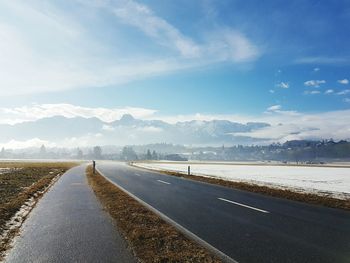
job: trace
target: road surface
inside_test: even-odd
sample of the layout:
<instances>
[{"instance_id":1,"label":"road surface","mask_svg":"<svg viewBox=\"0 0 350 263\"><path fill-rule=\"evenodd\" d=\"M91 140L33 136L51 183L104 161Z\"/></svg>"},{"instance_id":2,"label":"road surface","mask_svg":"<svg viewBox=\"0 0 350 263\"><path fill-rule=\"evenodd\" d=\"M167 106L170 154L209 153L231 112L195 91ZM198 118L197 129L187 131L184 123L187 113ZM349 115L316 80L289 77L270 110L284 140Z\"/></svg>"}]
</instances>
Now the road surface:
<instances>
[{"instance_id":1,"label":"road surface","mask_svg":"<svg viewBox=\"0 0 350 263\"><path fill-rule=\"evenodd\" d=\"M19 237L15 239L14 246L9 252L8 256L5 258L5 262L37 262L118 262L127 263L136 261L128 249L124 240L116 230L111 218L105 213L88 184L85 174L86 164L72 169L71 169L62 176L43 197L32 211L22 227Z\"/></svg>"},{"instance_id":2,"label":"road surface","mask_svg":"<svg viewBox=\"0 0 350 263\"><path fill-rule=\"evenodd\" d=\"M194 181L131 167L123 163L111 162L100 162L96 166L107 178L139 198L230 257L239 262L350 262L350 212L281 199Z\"/></svg>"}]
</instances>

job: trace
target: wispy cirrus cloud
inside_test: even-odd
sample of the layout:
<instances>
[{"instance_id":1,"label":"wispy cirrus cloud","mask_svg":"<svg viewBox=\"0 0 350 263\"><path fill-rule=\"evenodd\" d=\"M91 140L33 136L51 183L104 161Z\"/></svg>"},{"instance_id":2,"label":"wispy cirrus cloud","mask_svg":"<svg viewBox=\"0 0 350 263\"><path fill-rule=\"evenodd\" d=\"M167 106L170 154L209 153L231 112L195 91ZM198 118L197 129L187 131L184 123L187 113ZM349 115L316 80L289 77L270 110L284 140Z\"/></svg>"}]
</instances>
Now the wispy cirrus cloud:
<instances>
[{"instance_id":1,"label":"wispy cirrus cloud","mask_svg":"<svg viewBox=\"0 0 350 263\"><path fill-rule=\"evenodd\" d=\"M338 57L317 56L316 56L312 56L308 57L303 57L295 59L294 62L296 64L323 64L327 65L327 64L331 65L340 64L350 64L350 58Z\"/></svg>"},{"instance_id":2,"label":"wispy cirrus cloud","mask_svg":"<svg viewBox=\"0 0 350 263\"><path fill-rule=\"evenodd\" d=\"M304 91L304 94L307 95L316 95L322 93L318 90L313 90L309 91L311 90L308 90Z\"/></svg>"},{"instance_id":3,"label":"wispy cirrus cloud","mask_svg":"<svg viewBox=\"0 0 350 263\"><path fill-rule=\"evenodd\" d=\"M277 84L276 83L276 87L278 87L284 89L288 89L290 86L288 82L281 82Z\"/></svg>"},{"instance_id":4,"label":"wispy cirrus cloud","mask_svg":"<svg viewBox=\"0 0 350 263\"><path fill-rule=\"evenodd\" d=\"M184 57L198 57L200 54L200 47L192 40L188 37L184 36L179 30L164 19L158 16L147 6L134 1L117 1L108 5L113 11L116 17L126 24L137 28L150 37L156 40L160 44L178 50Z\"/></svg>"},{"instance_id":5,"label":"wispy cirrus cloud","mask_svg":"<svg viewBox=\"0 0 350 263\"><path fill-rule=\"evenodd\" d=\"M267 108L268 113L269 112L272 112L276 111L281 110L282 106L280 105L273 105Z\"/></svg>"},{"instance_id":6,"label":"wispy cirrus cloud","mask_svg":"<svg viewBox=\"0 0 350 263\"><path fill-rule=\"evenodd\" d=\"M339 95L346 95L350 93L350 89L346 89L341 91L340 91L335 94Z\"/></svg>"},{"instance_id":7,"label":"wispy cirrus cloud","mask_svg":"<svg viewBox=\"0 0 350 263\"><path fill-rule=\"evenodd\" d=\"M305 81L304 84L305 86L309 87L313 87L317 88L320 87L321 84L325 84L327 82L324 80L307 80L309 81Z\"/></svg>"},{"instance_id":8,"label":"wispy cirrus cloud","mask_svg":"<svg viewBox=\"0 0 350 263\"><path fill-rule=\"evenodd\" d=\"M118 0L114 1L82 1L72 2L69 12L60 5L53 2L29 1L0 1L0 14L2 18L0 22L0 79L2 84L0 90L2 96L66 90L88 87L101 87L111 85L117 85L136 80L183 70L188 70L226 61L235 64L255 61L260 55L262 51L243 33L236 29L225 26L220 27L210 33L204 30L200 32L202 41L186 36L181 30L157 14L148 6L135 1ZM130 51L128 43L136 43L141 35L149 40L148 46L138 47L137 52ZM95 23L108 24L108 26L97 29L90 25ZM105 30L104 35L115 36L110 38L101 38L100 30ZM88 20L83 14L90 14Z\"/></svg>"},{"instance_id":9,"label":"wispy cirrus cloud","mask_svg":"<svg viewBox=\"0 0 350 263\"><path fill-rule=\"evenodd\" d=\"M333 94L334 92L334 90L332 89L328 89L323 93L328 94Z\"/></svg>"},{"instance_id":10,"label":"wispy cirrus cloud","mask_svg":"<svg viewBox=\"0 0 350 263\"><path fill-rule=\"evenodd\" d=\"M226 27L219 28L213 32L205 32L206 37L206 41L198 42L183 34L179 29L172 25L164 19L157 15L147 6L134 1L126 1L120 0L108 5L119 20L126 24L141 30L143 33L152 38L159 44L179 51L181 55L187 58L196 58L213 61L222 61L224 60L236 62L242 62L251 61L257 58L261 52L244 34L236 30Z\"/></svg>"}]
</instances>

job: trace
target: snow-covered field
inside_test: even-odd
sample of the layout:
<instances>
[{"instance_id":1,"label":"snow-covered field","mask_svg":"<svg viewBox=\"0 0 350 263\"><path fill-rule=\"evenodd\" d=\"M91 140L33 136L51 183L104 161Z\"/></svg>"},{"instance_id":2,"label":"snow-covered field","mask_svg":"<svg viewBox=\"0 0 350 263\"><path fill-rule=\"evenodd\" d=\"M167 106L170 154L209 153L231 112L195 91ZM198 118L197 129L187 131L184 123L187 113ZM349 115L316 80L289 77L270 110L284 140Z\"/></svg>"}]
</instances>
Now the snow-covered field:
<instances>
[{"instance_id":1,"label":"snow-covered field","mask_svg":"<svg viewBox=\"0 0 350 263\"><path fill-rule=\"evenodd\" d=\"M136 166L158 170L176 171L186 173L189 164L191 167L191 174L217 178L233 181L238 181L271 186L279 188L289 189L300 192L305 192L316 193L322 195L330 195L337 198L346 199L350 199L350 168L340 167L327 167L283 166L271 165L227 164L211 164L199 163L193 164L170 162L166 163L162 162L150 162L148 163L135 163Z\"/></svg>"}]
</instances>

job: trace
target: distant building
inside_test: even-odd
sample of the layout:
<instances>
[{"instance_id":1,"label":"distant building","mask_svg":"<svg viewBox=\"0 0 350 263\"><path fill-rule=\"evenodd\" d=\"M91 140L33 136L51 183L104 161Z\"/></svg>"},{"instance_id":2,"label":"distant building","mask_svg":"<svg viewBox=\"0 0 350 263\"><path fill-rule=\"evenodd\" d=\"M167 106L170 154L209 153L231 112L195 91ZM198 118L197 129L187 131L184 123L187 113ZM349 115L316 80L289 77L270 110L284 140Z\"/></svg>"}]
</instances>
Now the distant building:
<instances>
[{"instance_id":1,"label":"distant building","mask_svg":"<svg viewBox=\"0 0 350 263\"><path fill-rule=\"evenodd\" d=\"M188 159L178 154L169 154L164 156L164 160L177 161L188 161Z\"/></svg>"}]
</instances>

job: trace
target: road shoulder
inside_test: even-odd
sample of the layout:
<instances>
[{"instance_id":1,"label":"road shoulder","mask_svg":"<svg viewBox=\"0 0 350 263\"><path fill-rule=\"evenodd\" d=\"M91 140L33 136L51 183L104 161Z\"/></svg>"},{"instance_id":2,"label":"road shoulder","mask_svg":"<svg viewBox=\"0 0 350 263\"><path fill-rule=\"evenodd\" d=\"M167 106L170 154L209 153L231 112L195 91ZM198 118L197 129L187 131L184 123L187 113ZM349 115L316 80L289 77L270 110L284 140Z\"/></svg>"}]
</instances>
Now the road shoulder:
<instances>
[{"instance_id":1,"label":"road shoulder","mask_svg":"<svg viewBox=\"0 0 350 263\"><path fill-rule=\"evenodd\" d=\"M138 257L143 262L203 262L214 263L223 261L216 255L200 244L197 243L163 218L148 206L141 201L131 195L114 183L98 172L94 175L91 170L88 173L89 182L98 197L106 209L116 221L118 226L121 230Z\"/></svg>"}]
</instances>

